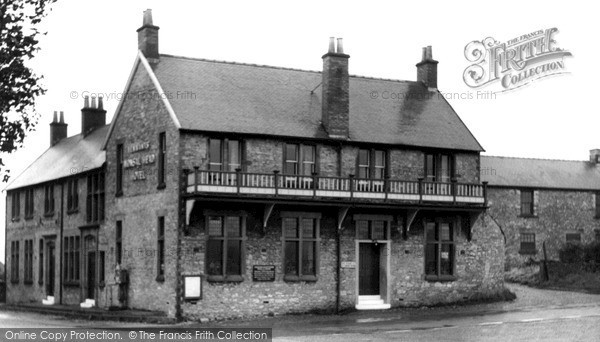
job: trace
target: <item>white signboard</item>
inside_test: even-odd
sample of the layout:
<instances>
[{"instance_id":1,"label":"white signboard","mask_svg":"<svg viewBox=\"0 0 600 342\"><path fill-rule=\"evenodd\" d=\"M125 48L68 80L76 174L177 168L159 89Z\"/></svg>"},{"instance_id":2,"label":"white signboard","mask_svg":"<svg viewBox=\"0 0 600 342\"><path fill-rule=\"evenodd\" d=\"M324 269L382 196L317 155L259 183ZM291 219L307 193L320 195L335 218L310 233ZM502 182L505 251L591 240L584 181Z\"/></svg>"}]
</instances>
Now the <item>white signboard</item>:
<instances>
[{"instance_id":1,"label":"white signboard","mask_svg":"<svg viewBox=\"0 0 600 342\"><path fill-rule=\"evenodd\" d=\"M201 299L201 276L184 276L184 299Z\"/></svg>"}]
</instances>

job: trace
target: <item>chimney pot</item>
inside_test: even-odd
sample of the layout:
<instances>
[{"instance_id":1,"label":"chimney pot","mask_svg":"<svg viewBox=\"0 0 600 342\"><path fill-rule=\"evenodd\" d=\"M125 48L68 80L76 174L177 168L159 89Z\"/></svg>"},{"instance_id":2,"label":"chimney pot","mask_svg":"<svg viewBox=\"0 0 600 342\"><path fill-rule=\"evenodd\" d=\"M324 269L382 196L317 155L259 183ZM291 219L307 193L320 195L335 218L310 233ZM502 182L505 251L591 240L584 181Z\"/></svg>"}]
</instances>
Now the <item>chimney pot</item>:
<instances>
[{"instance_id":1,"label":"chimney pot","mask_svg":"<svg viewBox=\"0 0 600 342\"><path fill-rule=\"evenodd\" d=\"M343 48L343 38L337 38L337 53L342 54L344 53Z\"/></svg>"},{"instance_id":2,"label":"chimney pot","mask_svg":"<svg viewBox=\"0 0 600 342\"><path fill-rule=\"evenodd\" d=\"M56 123L57 121L57 111L54 111L53 116L53 121L51 122Z\"/></svg>"},{"instance_id":3,"label":"chimney pot","mask_svg":"<svg viewBox=\"0 0 600 342\"><path fill-rule=\"evenodd\" d=\"M334 37L330 37L329 40L329 45L328 52L331 53L335 53L335 39Z\"/></svg>"},{"instance_id":4,"label":"chimney pot","mask_svg":"<svg viewBox=\"0 0 600 342\"><path fill-rule=\"evenodd\" d=\"M97 108L96 105L96 97L94 96L92 96L91 101L91 108L95 108L93 109Z\"/></svg>"},{"instance_id":5,"label":"chimney pot","mask_svg":"<svg viewBox=\"0 0 600 342\"><path fill-rule=\"evenodd\" d=\"M60 121L58 122L63 123L64 123L64 112L62 111L60 111Z\"/></svg>"},{"instance_id":6,"label":"chimney pot","mask_svg":"<svg viewBox=\"0 0 600 342\"><path fill-rule=\"evenodd\" d=\"M147 26L153 26L152 13L152 9L148 9L143 12L143 26L149 25Z\"/></svg>"},{"instance_id":7,"label":"chimney pot","mask_svg":"<svg viewBox=\"0 0 600 342\"><path fill-rule=\"evenodd\" d=\"M89 96L85 96L84 99L84 108L89 108Z\"/></svg>"},{"instance_id":8,"label":"chimney pot","mask_svg":"<svg viewBox=\"0 0 600 342\"><path fill-rule=\"evenodd\" d=\"M103 108L103 98L102 96L98 96L98 109L102 110Z\"/></svg>"},{"instance_id":9,"label":"chimney pot","mask_svg":"<svg viewBox=\"0 0 600 342\"><path fill-rule=\"evenodd\" d=\"M98 97L98 101L99 107L96 106L96 96L92 96L91 105L90 104L87 95L84 99L84 106L81 111L81 132L84 137L96 129L101 127L106 124L106 111L102 107L102 101L101 97Z\"/></svg>"},{"instance_id":10,"label":"chimney pot","mask_svg":"<svg viewBox=\"0 0 600 342\"><path fill-rule=\"evenodd\" d=\"M53 116L53 120L50 124L50 145L51 147L55 145L59 142L67 137L67 130L68 124L64 123L63 112L60 112L60 123L57 118L58 112L54 110Z\"/></svg>"},{"instance_id":11,"label":"chimney pot","mask_svg":"<svg viewBox=\"0 0 600 342\"><path fill-rule=\"evenodd\" d=\"M600 163L600 149L593 149L591 150L590 151L590 162L594 164L596 164Z\"/></svg>"},{"instance_id":12,"label":"chimney pot","mask_svg":"<svg viewBox=\"0 0 600 342\"><path fill-rule=\"evenodd\" d=\"M416 64L417 68L417 81L423 83L427 88L432 89L437 89L437 67L438 61L434 60L432 56L432 46L427 46L422 49L422 60Z\"/></svg>"}]
</instances>

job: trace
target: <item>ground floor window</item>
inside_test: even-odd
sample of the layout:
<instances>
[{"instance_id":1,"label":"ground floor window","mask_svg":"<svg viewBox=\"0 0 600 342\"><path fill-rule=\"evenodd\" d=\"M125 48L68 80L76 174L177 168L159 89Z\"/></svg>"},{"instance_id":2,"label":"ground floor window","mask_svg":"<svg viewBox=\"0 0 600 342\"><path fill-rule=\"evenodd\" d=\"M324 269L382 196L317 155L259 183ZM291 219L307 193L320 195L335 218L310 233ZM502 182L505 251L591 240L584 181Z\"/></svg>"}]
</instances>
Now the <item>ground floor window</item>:
<instances>
[{"instance_id":1,"label":"ground floor window","mask_svg":"<svg viewBox=\"0 0 600 342\"><path fill-rule=\"evenodd\" d=\"M25 240L24 243L24 283L29 284L33 283L33 240Z\"/></svg>"},{"instance_id":2,"label":"ground floor window","mask_svg":"<svg viewBox=\"0 0 600 342\"><path fill-rule=\"evenodd\" d=\"M44 278L44 241L43 239L39 239L38 254L38 282L39 284L43 284Z\"/></svg>"},{"instance_id":3,"label":"ground floor window","mask_svg":"<svg viewBox=\"0 0 600 342\"><path fill-rule=\"evenodd\" d=\"M284 212L282 215L282 225L284 265L284 280L291 281L317 281L320 214L316 213L306 213Z\"/></svg>"},{"instance_id":4,"label":"ground floor window","mask_svg":"<svg viewBox=\"0 0 600 342\"><path fill-rule=\"evenodd\" d=\"M206 271L208 275L208 280L213 281L242 281L245 270L244 263L245 233L245 217L234 215L208 215L206 222L208 237L207 241L206 264Z\"/></svg>"},{"instance_id":5,"label":"ground floor window","mask_svg":"<svg viewBox=\"0 0 600 342\"><path fill-rule=\"evenodd\" d=\"M425 274L427 280L454 280L455 253L454 228L452 223L443 221L429 221L425 223Z\"/></svg>"},{"instance_id":6,"label":"ground floor window","mask_svg":"<svg viewBox=\"0 0 600 342\"><path fill-rule=\"evenodd\" d=\"M12 241L11 244L11 282L16 283L20 282L19 281L19 241Z\"/></svg>"},{"instance_id":7,"label":"ground floor window","mask_svg":"<svg viewBox=\"0 0 600 342\"><path fill-rule=\"evenodd\" d=\"M536 252L535 233L521 233L520 236L520 253L523 254L535 254Z\"/></svg>"},{"instance_id":8,"label":"ground floor window","mask_svg":"<svg viewBox=\"0 0 600 342\"><path fill-rule=\"evenodd\" d=\"M80 236L72 236L70 237L65 237L64 240L63 253L64 251L63 264L63 276L65 283L70 284L78 284L80 279Z\"/></svg>"}]
</instances>

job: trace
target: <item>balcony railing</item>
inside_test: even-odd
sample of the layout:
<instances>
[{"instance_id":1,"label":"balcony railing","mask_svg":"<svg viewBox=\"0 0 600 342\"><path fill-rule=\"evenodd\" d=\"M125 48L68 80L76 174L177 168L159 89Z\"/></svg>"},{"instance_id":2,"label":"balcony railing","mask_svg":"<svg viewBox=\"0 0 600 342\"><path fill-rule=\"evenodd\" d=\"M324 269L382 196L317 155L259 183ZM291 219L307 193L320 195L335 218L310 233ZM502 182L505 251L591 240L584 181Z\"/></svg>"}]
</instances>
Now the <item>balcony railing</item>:
<instances>
[{"instance_id":1,"label":"balcony railing","mask_svg":"<svg viewBox=\"0 0 600 342\"><path fill-rule=\"evenodd\" d=\"M461 183L454 181L447 183L425 181L421 178L417 181L410 181L390 179L362 179L351 176L346 178L338 177L283 175L276 171L270 174L240 172L208 171L195 168L192 170L185 170L186 176L185 190L187 194L207 193L220 193L310 197L375 199L386 200L400 200L424 202L444 202L486 204L486 183L478 184Z\"/></svg>"}]
</instances>

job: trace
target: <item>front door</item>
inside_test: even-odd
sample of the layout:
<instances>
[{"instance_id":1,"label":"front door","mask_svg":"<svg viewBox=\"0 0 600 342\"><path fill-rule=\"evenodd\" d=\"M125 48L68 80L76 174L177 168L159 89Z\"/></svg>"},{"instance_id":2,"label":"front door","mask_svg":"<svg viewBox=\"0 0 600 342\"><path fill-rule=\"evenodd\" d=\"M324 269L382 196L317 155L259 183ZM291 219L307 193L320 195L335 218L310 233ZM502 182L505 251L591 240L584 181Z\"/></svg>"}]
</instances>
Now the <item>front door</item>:
<instances>
[{"instance_id":1,"label":"front door","mask_svg":"<svg viewBox=\"0 0 600 342\"><path fill-rule=\"evenodd\" d=\"M46 293L47 296L54 296L55 271L55 247L54 242L49 242L47 245L47 270Z\"/></svg>"},{"instance_id":2,"label":"front door","mask_svg":"<svg viewBox=\"0 0 600 342\"><path fill-rule=\"evenodd\" d=\"M380 249L378 244L372 243L359 243L359 295L379 295L380 293Z\"/></svg>"},{"instance_id":3,"label":"front door","mask_svg":"<svg viewBox=\"0 0 600 342\"><path fill-rule=\"evenodd\" d=\"M87 291L86 298L91 299L95 299L96 271L96 255L94 251L88 252L87 259Z\"/></svg>"}]
</instances>

